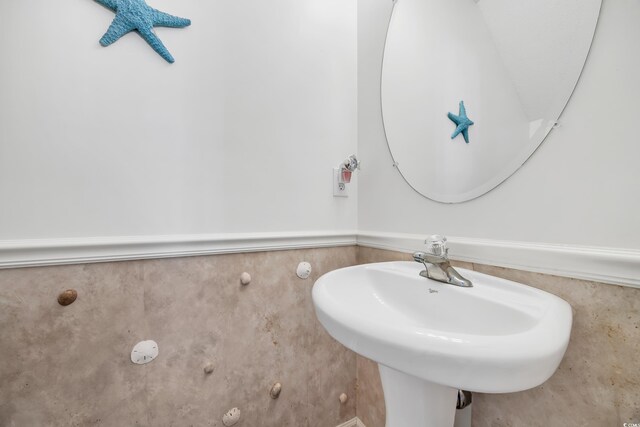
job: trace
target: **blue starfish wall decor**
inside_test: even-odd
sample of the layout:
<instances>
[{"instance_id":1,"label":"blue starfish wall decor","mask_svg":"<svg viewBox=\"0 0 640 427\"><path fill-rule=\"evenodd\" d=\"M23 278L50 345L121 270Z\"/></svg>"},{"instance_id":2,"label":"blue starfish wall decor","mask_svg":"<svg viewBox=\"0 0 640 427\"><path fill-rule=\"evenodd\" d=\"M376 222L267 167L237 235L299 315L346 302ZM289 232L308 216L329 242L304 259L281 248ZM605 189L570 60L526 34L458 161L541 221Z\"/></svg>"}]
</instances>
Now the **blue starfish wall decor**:
<instances>
[{"instance_id":1,"label":"blue starfish wall decor","mask_svg":"<svg viewBox=\"0 0 640 427\"><path fill-rule=\"evenodd\" d=\"M462 133L464 140L468 145L469 141L468 130L469 126L474 125L474 122L470 120L467 116L466 110L464 105L464 101L460 101L459 106L459 115L457 116L451 113L448 113L448 118L456 124L457 126L454 132L451 137L452 140L461 133Z\"/></svg>"},{"instance_id":2,"label":"blue starfish wall decor","mask_svg":"<svg viewBox=\"0 0 640 427\"><path fill-rule=\"evenodd\" d=\"M164 27L181 28L191 25L191 20L170 15L152 8L146 4L144 0L94 0L97 2L115 12L116 16L105 34L100 40L101 46L107 46L113 43L129 32L136 30L145 41L159 54L169 63L173 63L175 60L154 32L153 27Z\"/></svg>"}]
</instances>

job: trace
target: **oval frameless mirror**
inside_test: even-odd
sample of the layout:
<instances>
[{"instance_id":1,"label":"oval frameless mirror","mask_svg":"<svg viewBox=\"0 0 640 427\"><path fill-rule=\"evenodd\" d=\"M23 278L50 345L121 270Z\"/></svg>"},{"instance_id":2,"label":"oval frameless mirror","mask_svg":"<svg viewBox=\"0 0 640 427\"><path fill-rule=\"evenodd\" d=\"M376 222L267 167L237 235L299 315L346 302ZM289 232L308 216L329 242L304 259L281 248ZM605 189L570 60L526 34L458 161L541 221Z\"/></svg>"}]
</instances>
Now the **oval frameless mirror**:
<instances>
[{"instance_id":1,"label":"oval frameless mirror","mask_svg":"<svg viewBox=\"0 0 640 427\"><path fill-rule=\"evenodd\" d=\"M433 200L449 203L461 202L478 197L494 188L516 171L532 154L556 124L576 85L587 58L600 12L601 0L395 0L385 45L381 83L383 122L388 143L394 162L408 184L421 194ZM466 110L466 116L473 124L465 126L461 102Z\"/></svg>"}]
</instances>

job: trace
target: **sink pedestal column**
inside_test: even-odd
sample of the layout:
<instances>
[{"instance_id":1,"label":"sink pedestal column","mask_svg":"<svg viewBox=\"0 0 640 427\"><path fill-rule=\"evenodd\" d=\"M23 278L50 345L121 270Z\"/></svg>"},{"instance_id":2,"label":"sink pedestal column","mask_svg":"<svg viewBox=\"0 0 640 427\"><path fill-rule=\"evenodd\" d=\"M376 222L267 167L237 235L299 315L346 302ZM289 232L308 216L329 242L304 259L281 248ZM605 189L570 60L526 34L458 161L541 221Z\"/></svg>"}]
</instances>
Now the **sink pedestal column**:
<instances>
[{"instance_id":1,"label":"sink pedestal column","mask_svg":"<svg viewBox=\"0 0 640 427\"><path fill-rule=\"evenodd\" d=\"M379 364L379 369L383 387L386 409L386 427L452 427L454 423L456 408L457 389L432 383Z\"/></svg>"}]
</instances>

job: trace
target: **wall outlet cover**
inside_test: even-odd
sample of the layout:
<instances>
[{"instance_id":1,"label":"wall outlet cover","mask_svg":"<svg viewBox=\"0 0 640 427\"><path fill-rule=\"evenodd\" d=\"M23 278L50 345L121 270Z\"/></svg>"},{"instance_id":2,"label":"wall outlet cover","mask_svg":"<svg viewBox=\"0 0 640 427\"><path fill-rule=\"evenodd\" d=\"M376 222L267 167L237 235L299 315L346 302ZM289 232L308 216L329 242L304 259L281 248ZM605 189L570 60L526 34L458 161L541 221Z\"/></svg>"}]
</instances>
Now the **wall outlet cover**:
<instances>
[{"instance_id":1,"label":"wall outlet cover","mask_svg":"<svg viewBox=\"0 0 640 427\"><path fill-rule=\"evenodd\" d=\"M349 185L341 181L340 176L340 170L337 168L333 168L333 193L334 197L349 197Z\"/></svg>"}]
</instances>

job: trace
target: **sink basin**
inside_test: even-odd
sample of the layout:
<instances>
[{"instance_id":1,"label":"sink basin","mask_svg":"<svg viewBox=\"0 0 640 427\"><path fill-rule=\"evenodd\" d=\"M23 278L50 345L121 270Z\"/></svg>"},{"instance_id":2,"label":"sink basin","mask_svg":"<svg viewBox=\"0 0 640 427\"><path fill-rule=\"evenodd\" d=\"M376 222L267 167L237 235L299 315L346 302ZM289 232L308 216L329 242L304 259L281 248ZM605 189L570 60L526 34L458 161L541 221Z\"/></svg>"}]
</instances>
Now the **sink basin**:
<instances>
[{"instance_id":1,"label":"sink basin","mask_svg":"<svg viewBox=\"0 0 640 427\"><path fill-rule=\"evenodd\" d=\"M318 279L313 288L313 299L318 319L330 335L347 347L379 363L387 407L387 427L396 426L448 425L455 412L455 394L457 389L481 392L499 393L520 391L537 386L547 380L557 368L568 345L572 320L571 308L567 302L549 293L521 284L464 269L457 269L460 274L474 283L472 288L461 288L418 276L424 266L413 262L388 262L349 267L329 272ZM416 417L433 418L434 422L401 417L411 412L422 411ZM452 407L445 415L439 406ZM427 404L421 400L429 400L434 403Z\"/></svg>"}]
</instances>

